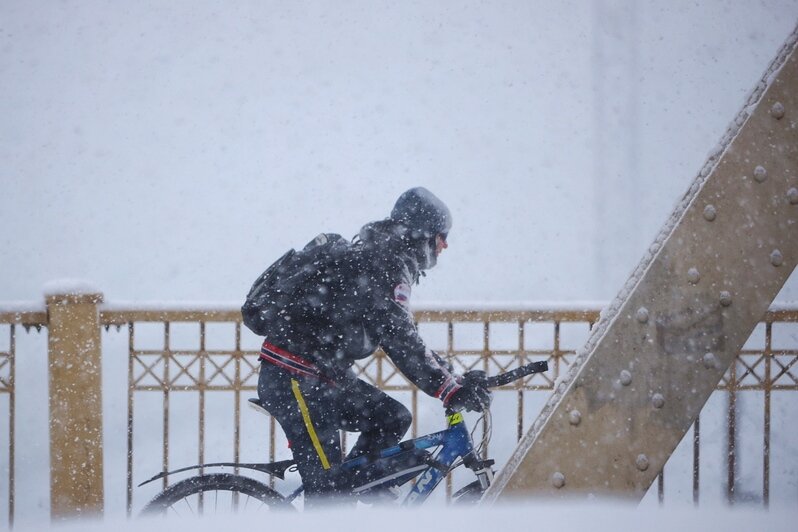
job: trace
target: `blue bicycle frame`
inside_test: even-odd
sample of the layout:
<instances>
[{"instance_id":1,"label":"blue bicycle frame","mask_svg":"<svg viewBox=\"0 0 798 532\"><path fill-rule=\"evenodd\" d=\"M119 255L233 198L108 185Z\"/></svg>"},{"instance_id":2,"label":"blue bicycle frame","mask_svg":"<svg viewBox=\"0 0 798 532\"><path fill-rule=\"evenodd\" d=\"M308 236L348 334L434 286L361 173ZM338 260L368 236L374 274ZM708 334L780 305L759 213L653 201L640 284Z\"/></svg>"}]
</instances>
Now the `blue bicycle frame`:
<instances>
[{"instance_id":1,"label":"blue bicycle frame","mask_svg":"<svg viewBox=\"0 0 798 532\"><path fill-rule=\"evenodd\" d=\"M470 434L460 413L447 409L446 416L448 428L442 431L402 442L395 446L382 450L376 460L372 457L362 456L342 463L341 468L355 473L359 468L368 466L412 450L424 450L440 446L440 451L435 455L427 453L417 462L408 462L406 469L396 471L353 490L354 495L392 482L398 485L420 475L402 505L412 505L422 503L438 485L459 458L463 458L463 464L474 472L480 485L468 485L464 490L471 488L487 489L493 478L492 460L480 460L476 455ZM222 462L198 465L162 472L143 482L139 486L149 483L175 473L210 467L238 467L256 470L282 479L286 470L295 465L293 459L265 464L245 464L234 462ZM533 362L501 374L486 378L480 384L488 388L499 387L534 373L548 371L547 361ZM289 495L283 498L283 502L291 502L303 491L304 487L300 486ZM252 403L265 411L257 399L249 399ZM200 478L182 480L182 482L195 481ZM263 490L272 490L264 485Z\"/></svg>"},{"instance_id":2,"label":"blue bicycle frame","mask_svg":"<svg viewBox=\"0 0 798 532\"><path fill-rule=\"evenodd\" d=\"M378 460L389 458L412 449L422 450L441 446L440 452L436 455L431 465L422 465L397 473L392 477L375 480L370 486L375 486L394 478L402 478L406 475L415 476L416 471L423 472L403 502L403 506L421 503L426 499L450 470L457 459L462 457L464 464L475 473L482 489L487 489L494 475L491 469L492 460L481 461L475 455L472 439L465 425L462 414L447 409L446 414L448 429L404 442L380 452ZM499 387L531 374L549 370L546 361L533 362L501 374L491 377L484 376L484 382L479 383L487 388ZM370 460L366 457L360 457L343 463L342 467L350 471L368 464Z\"/></svg>"},{"instance_id":3,"label":"blue bicycle frame","mask_svg":"<svg viewBox=\"0 0 798 532\"><path fill-rule=\"evenodd\" d=\"M422 450L441 446L440 452L435 456L435 464L419 466L420 476L402 504L409 505L422 503L427 498L449 471L458 458L467 459L471 457L474 450L471 436L460 413L454 413L446 416L448 428L444 430L417 438L404 441L395 446L380 451L380 459L389 458L412 449L418 449ZM370 461L365 457L360 457L343 463L342 468L349 470L353 470L365 465Z\"/></svg>"}]
</instances>

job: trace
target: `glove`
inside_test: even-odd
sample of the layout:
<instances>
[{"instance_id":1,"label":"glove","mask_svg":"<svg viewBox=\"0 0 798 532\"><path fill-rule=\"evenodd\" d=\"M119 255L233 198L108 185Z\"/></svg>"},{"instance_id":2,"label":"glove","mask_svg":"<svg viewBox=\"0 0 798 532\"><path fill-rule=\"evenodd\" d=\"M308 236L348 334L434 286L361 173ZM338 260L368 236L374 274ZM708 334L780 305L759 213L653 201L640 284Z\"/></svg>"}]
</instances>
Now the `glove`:
<instances>
[{"instance_id":1,"label":"glove","mask_svg":"<svg viewBox=\"0 0 798 532\"><path fill-rule=\"evenodd\" d=\"M464 374L460 383L462 387L454 393L445 406L453 410L458 411L463 410L481 412L490 406L491 402L491 393L487 386L487 376L485 372L480 370L473 370Z\"/></svg>"}]
</instances>

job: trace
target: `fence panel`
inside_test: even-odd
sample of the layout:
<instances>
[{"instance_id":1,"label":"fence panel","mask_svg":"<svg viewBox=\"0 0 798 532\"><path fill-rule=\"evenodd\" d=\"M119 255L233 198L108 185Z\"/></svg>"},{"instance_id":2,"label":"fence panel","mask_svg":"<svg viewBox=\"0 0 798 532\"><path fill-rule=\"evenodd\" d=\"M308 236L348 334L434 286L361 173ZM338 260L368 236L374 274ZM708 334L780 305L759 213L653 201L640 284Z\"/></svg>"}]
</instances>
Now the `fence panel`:
<instances>
[{"instance_id":1,"label":"fence panel","mask_svg":"<svg viewBox=\"0 0 798 532\"><path fill-rule=\"evenodd\" d=\"M40 331L46 322L45 312L26 311L0 311L0 398L6 398L7 408L0 412L0 420L6 417L7 439L4 441L0 440L0 446L5 447L5 468L0 468L7 471L7 486L5 496L7 500L6 511L6 520L9 528L13 528L15 512L15 486L16 464L15 460L16 418L16 342L18 331L17 325L21 325L27 330L33 326Z\"/></svg>"},{"instance_id":2,"label":"fence panel","mask_svg":"<svg viewBox=\"0 0 798 532\"><path fill-rule=\"evenodd\" d=\"M133 396L136 392L159 392L163 397L162 469L169 468L169 395L178 392L194 392L197 396L197 463L204 463L208 419L204 413L205 395L208 391L227 391L236 394L232 412L234 436L230 455L234 462L240 459L241 415L241 392L256 392L258 349L241 347L242 326L237 312L194 310L154 312L134 311L103 312L101 318L105 324L127 325L130 337L130 354L128 498L128 510L132 512ZM513 423L515 440L520 439L528 426L527 417L538 413L528 408L530 394L542 397L552 390L559 377L567 371L590 328L598 319L598 308L590 309L524 310L419 310L415 315L423 336L430 330L430 344L460 372L475 368L496 374L533 360L548 359L551 370L545 374L535 374L498 390L499 395L514 394ZM798 353L798 338L793 336L790 348L772 349L772 325L798 322L798 310L780 310L767 313L762 323L763 344L743 350L718 387L719 393L728 394L728 406L726 422L728 460L726 467L726 489L728 502L735 502L736 444L739 438L736 400L739 393L760 392L764 398L762 477L762 504L769 503L770 445L770 398L773 391L798 391L794 367ZM361 378L387 391L407 394L414 418L410 436L419 436L419 394L382 352L378 351L375 356L357 363L355 369ZM192 350L175 350L170 344L170 323L198 323L199 346ZM161 323L163 327L162 348L141 351L135 347L135 322ZM230 349L208 349L205 345L205 329L210 322L228 322L235 327ZM700 499L701 477L701 421L697 419L691 436L692 456L692 499L697 504ZM277 456L276 441L280 432L271 418L269 424L268 458L273 461ZM666 485L663 471L656 484L656 500L664 503ZM452 495L451 476L447 483L446 495ZM486 454L492 450L486 444L481 451ZM487 420L483 420L482 431L488 430Z\"/></svg>"},{"instance_id":3,"label":"fence panel","mask_svg":"<svg viewBox=\"0 0 798 532\"><path fill-rule=\"evenodd\" d=\"M272 418L249 423L249 411L241 407L257 389L259 340L242 326L238 309L170 309L116 308L101 305L100 324L126 336L127 398L127 452L125 498L128 514L133 513L135 485L147 476L174 467L218 461L272 461L290 457L283 434ZM661 503L679 495L675 485L686 468L691 500L697 505L702 499L701 488L721 477L723 496L729 503L753 501L769 506L775 487L794 486L796 479L782 479L791 464L775 464L773 429L783 394L798 391L798 308L769 311L717 387L724 414L722 429L725 448L722 475L708 453L707 433L711 436L718 422L701 415L684 445L690 464L677 465L669 461L649 495ZM457 373L478 368L494 374L534 360L548 359L551 370L545 374L535 374L499 389L496 402L506 406L494 413L494 430L516 441L521 438L559 378L568 368L598 316L598 308L544 310L522 309L453 310L421 309L415 314L421 333L431 346L452 363ZM46 327L47 313L39 311L0 311L0 422L9 438L0 441L0 469L8 480L5 494L0 488L0 498L8 499L0 518L12 527L16 500L15 421L16 402L15 367L19 362L16 349L20 327ZM355 364L360 377L405 399L414 415L411 436L439 428L439 408L416 390L380 350L374 356ZM497 440L481 449L499 460L509 444ZM135 507L145 503L146 491L136 495ZM453 483L450 475L444 495L451 496ZM741 425L750 426L753 418L758 430L741 429ZM153 490L167 485L164 479ZM754 490L751 478L760 484ZM755 472L750 464L758 459ZM480 426L487 431L487 419Z\"/></svg>"}]
</instances>

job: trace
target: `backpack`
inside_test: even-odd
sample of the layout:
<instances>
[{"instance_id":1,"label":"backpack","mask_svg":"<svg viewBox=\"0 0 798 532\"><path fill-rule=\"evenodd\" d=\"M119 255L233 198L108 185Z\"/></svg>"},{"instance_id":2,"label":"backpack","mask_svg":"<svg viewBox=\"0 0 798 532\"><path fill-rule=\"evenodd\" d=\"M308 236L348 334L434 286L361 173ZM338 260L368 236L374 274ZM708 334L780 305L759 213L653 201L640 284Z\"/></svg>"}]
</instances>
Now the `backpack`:
<instances>
[{"instance_id":1,"label":"backpack","mask_svg":"<svg viewBox=\"0 0 798 532\"><path fill-rule=\"evenodd\" d=\"M340 235L331 233L322 233L310 242L300 251L289 250L263 272L253 284L241 309L243 323L255 334L265 336L276 318L282 316L286 319L296 316L310 317L324 311L325 300L330 297L329 288L330 282L329 273L333 266L342 260L352 245Z\"/></svg>"}]
</instances>

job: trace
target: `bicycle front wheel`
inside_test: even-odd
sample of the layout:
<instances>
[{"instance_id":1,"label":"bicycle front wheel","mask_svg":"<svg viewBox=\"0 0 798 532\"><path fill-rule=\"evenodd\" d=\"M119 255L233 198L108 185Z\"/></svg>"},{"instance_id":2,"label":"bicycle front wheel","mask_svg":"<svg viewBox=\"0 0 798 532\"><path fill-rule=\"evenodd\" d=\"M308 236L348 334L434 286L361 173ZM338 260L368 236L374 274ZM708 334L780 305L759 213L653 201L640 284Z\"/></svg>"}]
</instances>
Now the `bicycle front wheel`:
<instances>
[{"instance_id":1,"label":"bicycle front wheel","mask_svg":"<svg viewBox=\"0 0 798 532\"><path fill-rule=\"evenodd\" d=\"M482 487L480 481L476 480L462 488L452 495L452 500L453 504L462 505L474 505L478 503L485 491Z\"/></svg>"},{"instance_id":2,"label":"bicycle front wheel","mask_svg":"<svg viewBox=\"0 0 798 532\"><path fill-rule=\"evenodd\" d=\"M292 505L281 495L264 484L248 477L223 473L198 476L183 480L167 488L146 505L142 511L142 515L163 515L172 514L178 516L241 513L260 513L280 509L293 509Z\"/></svg>"}]
</instances>

